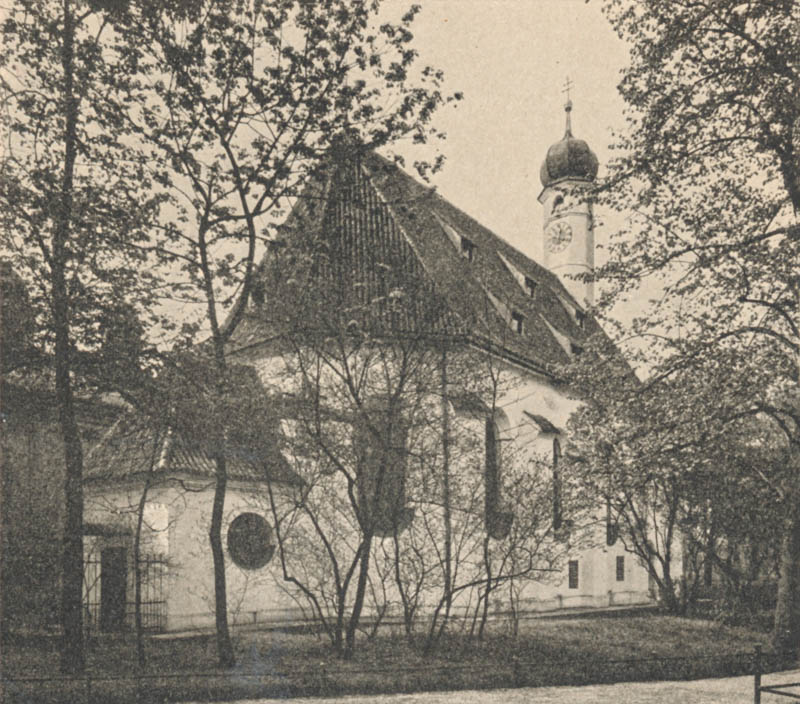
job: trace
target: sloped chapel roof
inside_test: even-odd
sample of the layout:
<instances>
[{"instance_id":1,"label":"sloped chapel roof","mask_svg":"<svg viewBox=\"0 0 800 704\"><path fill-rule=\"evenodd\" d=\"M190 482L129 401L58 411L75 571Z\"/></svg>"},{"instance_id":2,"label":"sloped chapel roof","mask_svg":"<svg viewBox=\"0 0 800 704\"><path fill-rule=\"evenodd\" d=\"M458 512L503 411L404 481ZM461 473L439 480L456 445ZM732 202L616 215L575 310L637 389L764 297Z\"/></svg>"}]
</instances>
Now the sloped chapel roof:
<instances>
[{"instance_id":1,"label":"sloped chapel roof","mask_svg":"<svg viewBox=\"0 0 800 704\"><path fill-rule=\"evenodd\" d=\"M279 235L262 260L250 304L231 341L232 349L242 351L279 337L282 321L275 316L276 304L306 296L325 306L331 315L352 316L353 326L367 329L372 335L423 334L458 339L487 347L503 356L538 371L548 372L553 365L565 363L583 339L600 328L580 314L580 308L557 277L377 152L350 148L336 151L298 198ZM309 263L302 287L287 290L284 286L300 251L307 253ZM538 237L538 223L532 227L531 237ZM313 326L309 319L295 324Z\"/></svg>"},{"instance_id":2,"label":"sloped chapel roof","mask_svg":"<svg viewBox=\"0 0 800 704\"><path fill-rule=\"evenodd\" d=\"M181 476L213 481L216 475L215 461L210 452L195 438L186 437L186 433L172 429L158 434L141 416L129 411L122 414L97 444L87 454L84 470L84 479L88 482L134 480L143 480L149 474L155 482ZM302 480L289 466L282 454L277 450L267 453L233 445L228 447L226 461L228 479L256 483L271 481L287 484L301 484Z\"/></svg>"}]
</instances>

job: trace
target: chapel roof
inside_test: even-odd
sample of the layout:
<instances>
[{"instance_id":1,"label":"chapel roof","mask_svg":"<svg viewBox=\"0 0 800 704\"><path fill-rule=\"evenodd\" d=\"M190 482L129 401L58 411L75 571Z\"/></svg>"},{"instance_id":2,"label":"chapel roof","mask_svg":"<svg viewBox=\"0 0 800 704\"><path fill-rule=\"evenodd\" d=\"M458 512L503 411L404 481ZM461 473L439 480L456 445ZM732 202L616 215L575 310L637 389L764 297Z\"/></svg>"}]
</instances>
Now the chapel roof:
<instances>
[{"instance_id":1,"label":"chapel roof","mask_svg":"<svg viewBox=\"0 0 800 704\"><path fill-rule=\"evenodd\" d=\"M87 482L142 480L149 474L161 481L178 476L214 480L216 471L215 461L208 450L203 448L196 438L188 438L185 433L173 429L159 434L141 417L131 411L122 415L87 455L84 466L84 477ZM228 448L226 466L229 480L257 483L271 481L287 484L299 484L303 482L289 466L282 454L277 450L268 453L233 445Z\"/></svg>"},{"instance_id":2,"label":"chapel roof","mask_svg":"<svg viewBox=\"0 0 800 704\"><path fill-rule=\"evenodd\" d=\"M342 304L342 290L357 298L366 313L353 322L375 334L428 334L457 338L490 347L502 355L538 371L549 372L554 365L567 363L586 337L600 329L594 321L583 316L580 306L554 275L377 152L356 149L335 152L297 200L276 241L263 258L253 300L231 339L232 350L248 349L278 336L281 323L275 316L276 302L305 294L324 302L333 314L356 308ZM283 290L276 271L288 277L295 247L311 253L310 273L303 287L292 291Z\"/></svg>"}]
</instances>

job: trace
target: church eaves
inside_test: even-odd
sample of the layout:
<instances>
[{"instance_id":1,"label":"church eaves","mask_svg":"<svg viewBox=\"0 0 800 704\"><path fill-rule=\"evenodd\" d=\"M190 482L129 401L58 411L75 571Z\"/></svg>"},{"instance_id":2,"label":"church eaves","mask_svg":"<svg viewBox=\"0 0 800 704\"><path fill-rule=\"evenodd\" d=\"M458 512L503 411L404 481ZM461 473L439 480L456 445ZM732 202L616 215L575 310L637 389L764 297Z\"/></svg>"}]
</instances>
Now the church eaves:
<instances>
[{"instance_id":1,"label":"church eaves","mask_svg":"<svg viewBox=\"0 0 800 704\"><path fill-rule=\"evenodd\" d=\"M189 477L201 480L215 481L217 465L210 453L202 448L198 438L188 438L180 432L170 430L154 444L155 438L152 426L142 417L131 411L123 413L87 455L84 470L84 481L88 483L99 482L142 481L149 475L152 481L157 483L178 477ZM280 452L267 452L255 453L253 449L231 445L227 452L227 473L230 480L258 483L271 481L291 485L298 485L303 482L290 467Z\"/></svg>"}]
</instances>

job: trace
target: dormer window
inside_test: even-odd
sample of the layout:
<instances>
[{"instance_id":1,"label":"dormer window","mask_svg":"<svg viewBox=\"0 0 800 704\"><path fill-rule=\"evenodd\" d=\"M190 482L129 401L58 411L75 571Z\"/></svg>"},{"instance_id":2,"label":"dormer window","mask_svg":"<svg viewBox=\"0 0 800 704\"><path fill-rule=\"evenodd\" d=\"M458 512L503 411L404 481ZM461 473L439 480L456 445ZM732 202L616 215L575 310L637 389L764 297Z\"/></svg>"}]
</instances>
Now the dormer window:
<instances>
[{"instance_id":1,"label":"dormer window","mask_svg":"<svg viewBox=\"0 0 800 704\"><path fill-rule=\"evenodd\" d=\"M511 323L513 330L519 334L523 334L524 324L524 316L520 313L514 311L511 315Z\"/></svg>"},{"instance_id":2,"label":"dormer window","mask_svg":"<svg viewBox=\"0 0 800 704\"><path fill-rule=\"evenodd\" d=\"M467 238L462 236L461 239L461 250L462 256L471 262L474 260L475 251L476 247L474 243Z\"/></svg>"},{"instance_id":3,"label":"dormer window","mask_svg":"<svg viewBox=\"0 0 800 704\"><path fill-rule=\"evenodd\" d=\"M580 309L576 308L574 314L575 319L576 323L580 329L584 329L586 320L586 313Z\"/></svg>"},{"instance_id":4,"label":"dormer window","mask_svg":"<svg viewBox=\"0 0 800 704\"><path fill-rule=\"evenodd\" d=\"M524 280L525 289L527 293L530 297L534 297L535 292L537 285L536 281L526 276Z\"/></svg>"}]
</instances>

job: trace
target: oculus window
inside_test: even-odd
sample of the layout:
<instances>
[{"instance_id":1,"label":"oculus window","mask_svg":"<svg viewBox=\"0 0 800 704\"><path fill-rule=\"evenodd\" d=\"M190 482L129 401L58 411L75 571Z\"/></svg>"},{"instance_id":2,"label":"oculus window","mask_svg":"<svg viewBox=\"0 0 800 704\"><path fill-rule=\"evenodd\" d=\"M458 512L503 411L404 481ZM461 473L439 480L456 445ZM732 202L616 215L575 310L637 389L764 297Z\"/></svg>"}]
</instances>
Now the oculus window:
<instances>
[{"instance_id":1,"label":"oculus window","mask_svg":"<svg viewBox=\"0 0 800 704\"><path fill-rule=\"evenodd\" d=\"M241 513L230 524L227 535L227 544L229 553L234 563L242 569L253 570L265 566L271 559L275 550L271 527L263 517L254 513Z\"/></svg>"}]
</instances>

